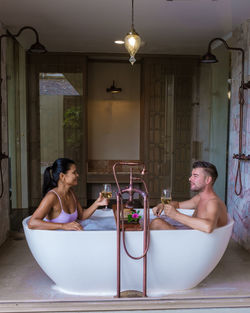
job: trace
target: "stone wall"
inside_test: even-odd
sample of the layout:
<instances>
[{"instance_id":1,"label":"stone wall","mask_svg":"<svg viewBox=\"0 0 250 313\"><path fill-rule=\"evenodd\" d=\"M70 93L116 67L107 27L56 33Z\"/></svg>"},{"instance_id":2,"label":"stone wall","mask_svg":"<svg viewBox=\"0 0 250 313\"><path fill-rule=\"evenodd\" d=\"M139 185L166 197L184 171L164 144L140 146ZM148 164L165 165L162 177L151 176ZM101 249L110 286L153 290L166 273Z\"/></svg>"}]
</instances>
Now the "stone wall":
<instances>
[{"instance_id":1,"label":"stone wall","mask_svg":"<svg viewBox=\"0 0 250 313\"><path fill-rule=\"evenodd\" d=\"M231 159L234 153L238 153L239 147L239 110L238 91L241 79L241 54L234 51L232 53L232 92L230 112L229 148L228 165L228 209L235 221L233 233L233 238L246 249L250 250L250 180L250 161L242 161L241 164L242 186L242 192L240 196L236 195L234 190L235 186L235 182L238 160ZM232 46L244 48L245 53L245 81L250 80L250 20L248 20L234 31ZM250 89L245 91L245 97L243 130L242 153L250 154Z\"/></svg>"},{"instance_id":2,"label":"stone wall","mask_svg":"<svg viewBox=\"0 0 250 313\"><path fill-rule=\"evenodd\" d=\"M0 118L1 118L2 131L2 135L0 139L0 144L2 149L1 149L3 153L8 154L8 144L7 123L7 119L8 121L7 115L6 86L6 39L2 39L1 42L1 79L2 77L1 92L2 100L1 107L1 111L0 109L1 114ZM9 190L8 159L4 159L1 163L2 170L4 191L2 196L0 200L0 245L5 241L8 235L9 227ZM0 177L0 195L2 190L2 182ZM0 23L0 29L1 33L3 33L2 29Z\"/></svg>"}]
</instances>

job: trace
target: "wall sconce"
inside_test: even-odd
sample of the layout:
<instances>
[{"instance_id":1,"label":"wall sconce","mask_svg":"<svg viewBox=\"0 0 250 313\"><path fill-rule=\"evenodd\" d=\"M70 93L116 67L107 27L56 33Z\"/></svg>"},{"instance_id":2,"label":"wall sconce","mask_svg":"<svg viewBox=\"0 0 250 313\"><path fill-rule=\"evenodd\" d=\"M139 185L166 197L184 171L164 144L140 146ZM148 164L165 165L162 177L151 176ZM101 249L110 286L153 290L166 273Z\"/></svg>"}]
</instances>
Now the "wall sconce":
<instances>
[{"instance_id":1,"label":"wall sconce","mask_svg":"<svg viewBox=\"0 0 250 313\"><path fill-rule=\"evenodd\" d=\"M240 111L240 115L239 120L240 118L239 131L239 153L233 155L233 159L238 159L238 163L236 175L235 180L235 192L239 197L240 193L241 195L242 189L241 170L240 169L241 161L245 161L250 160L250 155L246 156L246 155L242 153L242 138L243 116L243 106L245 102L244 97L244 90L250 88L250 81L246 82L244 82L244 60L245 62L244 50L241 48L229 47L227 43L224 39L220 38L213 38L209 43L208 48L208 52L202 57L201 62L204 63L214 63L218 62L218 61L215 56L211 52L211 47L212 43L218 40L221 41L228 50L238 51L241 52L242 59L241 80L241 84L239 87L239 97ZM237 187L238 181L239 179L239 191L237 191Z\"/></svg>"},{"instance_id":2,"label":"wall sconce","mask_svg":"<svg viewBox=\"0 0 250 313\"><path fill-rule=\"evenodd\" d=\"M115 87L115 81L113 81L113 83L110 88L107 88L106 90L107 92L111 92L112 94L119 93L122 91L122 88Z\"/></svg>"},{"instance_id":3,"label":"wall sconce","mask_svg":"<svg viewBox=\"0 0 250 313\"><path fill-rule=\"evenodd\" d=\"M15 34L10 33L7 29L7 34L0 35L0 55L1 53L1 44L2 38L9 37L13 38L14 39L20 36L20 35L23 31L27 29L32 30L35 34L36 38L36 42L33 44L31 46L27 51L29 53L39 53L39 54L47 52L46 48L39 42L39 36L37 30L30 26L24 26ZM1 190L0 193L0 199L2 196L4 191L3 186L3 178L2 173L1 162L3 159L7 159L9 157L4 153L2 151L2 112L2 92L1 94L2 88L2 77L1 77L0 78L0 181ZM0 76L1 76L1 60L0 61Z\"/></svg>"}]
</instances>

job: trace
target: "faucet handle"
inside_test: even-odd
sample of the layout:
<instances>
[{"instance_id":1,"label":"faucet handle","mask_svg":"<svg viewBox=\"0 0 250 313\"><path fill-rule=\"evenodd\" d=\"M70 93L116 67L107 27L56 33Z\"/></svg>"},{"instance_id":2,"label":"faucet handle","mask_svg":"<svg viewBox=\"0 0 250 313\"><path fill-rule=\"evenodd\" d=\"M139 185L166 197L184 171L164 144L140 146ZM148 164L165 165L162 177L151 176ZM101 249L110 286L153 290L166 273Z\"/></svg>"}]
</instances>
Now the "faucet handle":
<instances>
[{"instance_id":1,"label":"faucet handle","mask_svg":"<svg viewBox=\"0 0 250 313\"><path fill-rule=\"evenodd\" d=\"M0 160L7 159L8 157L6 154L2 153L0 153Z\"/></svg>"},{"instance_id":2,"label":"faucet handle","mask_svg":"<svg viewBox=\"0 0 250 313\"><path fill-rule=\"evenodd\" d=\"M145 174L146 172L147 174L147 171L144 167L141 172L141 175L144 176Z\"/></svg>"}]
</instances>

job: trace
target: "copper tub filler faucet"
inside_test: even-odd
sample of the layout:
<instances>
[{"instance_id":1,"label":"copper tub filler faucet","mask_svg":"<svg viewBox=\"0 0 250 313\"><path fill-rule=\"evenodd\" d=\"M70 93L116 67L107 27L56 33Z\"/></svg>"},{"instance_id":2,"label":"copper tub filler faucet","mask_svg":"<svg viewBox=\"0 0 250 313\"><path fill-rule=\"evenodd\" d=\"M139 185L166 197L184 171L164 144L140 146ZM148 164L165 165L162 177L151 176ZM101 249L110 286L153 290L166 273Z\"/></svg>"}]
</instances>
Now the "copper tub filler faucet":
<instances>
[{"instance_id":1,"label":"copper tub filler faucet","mask_svg":"<svg viewBox=\"0 0 250 313\"><path fill-rule=\"evenodd\" d=\"M144 164L139 162L118 162L113 165L113 173L116 184L118 189L116 197L117 205L116 217L117 233L117 297L120 298L121 294L120 288L121 283L120 279L121 275L121 231L122 233L122 240L124 249L126 253L131 259L138 260L143 258L143 296L146 297L147 295L147 254L149 247L150 236L149 225L150 220L149 215L149 211L148 190L145 182L143 178L144 174L146 170ZM139 194L143 199L143 252L141 256L133 256L128 252L125 241L124 216L123 194L128 194L129 198L126 204L125 203L126 208L133 209L134 207L134 195ZM118 165L129 166L130 177L129 182L129 186L123 189L119 185L116 173L116 168ZM141 174L136 174L140 176L133 176L133 167L138 167L142 166ZM133 182L138 182L143 183L144 191L133 187ZM133 293L138 294L138 291L133 291Z\"/></svg>"}]
</instances>

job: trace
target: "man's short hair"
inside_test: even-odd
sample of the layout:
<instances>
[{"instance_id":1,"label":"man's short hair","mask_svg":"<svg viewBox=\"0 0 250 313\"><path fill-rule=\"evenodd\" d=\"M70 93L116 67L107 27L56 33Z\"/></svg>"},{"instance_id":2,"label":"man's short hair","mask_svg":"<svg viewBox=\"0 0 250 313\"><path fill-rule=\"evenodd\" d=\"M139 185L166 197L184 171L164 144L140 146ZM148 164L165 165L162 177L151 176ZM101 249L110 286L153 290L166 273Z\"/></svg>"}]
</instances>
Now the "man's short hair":
<instances>
[{"instance_id":1,"label":"man's short hair","mask_svg":"<svg viewBox=\"0 0 250 313\"><path fill-rule=\"evenodd\" d=\"M194 162L192 167L193 169L198 168L203 168L207 175L211 176L213 184L216 180L218 176L218 173L216 167L212 164L208 162L204 161L198 161Z\"/></svg>"}]
</instances>

